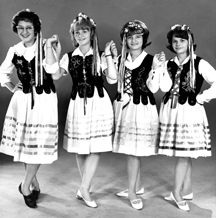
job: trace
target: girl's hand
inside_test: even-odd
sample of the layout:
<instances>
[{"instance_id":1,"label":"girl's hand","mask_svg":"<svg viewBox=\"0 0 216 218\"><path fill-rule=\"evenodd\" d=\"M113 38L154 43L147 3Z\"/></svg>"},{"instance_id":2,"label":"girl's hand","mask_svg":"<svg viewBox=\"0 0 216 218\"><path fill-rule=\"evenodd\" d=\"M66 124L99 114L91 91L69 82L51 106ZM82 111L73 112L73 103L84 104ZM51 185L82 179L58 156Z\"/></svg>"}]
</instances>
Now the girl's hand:
<instances>
[{"instance_id":1,"label":"girl's hand","mask_svg":"<svg viewBox=\"0 0 216 218\"><path fill-rule=\"evenodd\" d=\"M58 35L53 35L52 37L47 39L46 42L46 46L47 48L52 47L55 49L58 45L59 41Z\"/></svg>"},{"instance_id":2,"label":"girl's hand","mask_svg":"<svg viewBox=\"0 0 216 218\"><path fill-rule=\"evenodd\" d=\"M12 91L11 89L11 92L15 93L16 91L24 89L23 88L22 83L21 82L17 83L14 87Z\"/></svg>"},{"instance_id":3,"label":"girl's hand","mask_svg":"<svg viewBox=\"0 0 216 218\"><path fill-rule=\"evenodd\" d=\"M106 55L109 55L111 54L111 45L110 47L111 43L112 42L107 42L109 43L106 43L104 52L106 57Z\"/></svg>"},{"instance_id":4,"label":"girl's hand","mask_svg":"<svg viewBox=\"0 0 216 218\"><path fill-rule=\"evenodd\" d=\"M57 55L58 59L60 56L61 50L61 46L58 35L53 35L52 37L47 39L46 44L46 46L47 48L52 47L55 51Z\"/></svg>"},{"instance_id":5,"label":"girl's hand","mask_svg":"<svg viewBox=\"0 0 216 218\"><path fill-rule=\"evenodd\" d=\"M105 56L110 55L111 53L112 57L117 57L118 53L117 55L117 49L115 44L113 40L107 43L106 44L105 49L104 53L105 51Z\"/></svg>"},{"instance_id":6,"label":"girl's hand","mask_svg":"<svg viewBox=\"0 0 216 218\"><path fill-rule=\"evenodd\" d=\"M114 58L118 56L118 53L116 45L112 40L111 43L110 47L112 55Z\"/></svg>"},{"instance_id":7,"label":"girl's hand","mask_svg":"<svg viewBox=\"0 0 216 218\"><path fill-rule=\"evenodd\" d=\"M47 47L48 46L54 44L52 43L57 43L58 41L58 35L53 35L52 37L47 39L46 42Z\"/></svg>"},{"instance_id":8,"label":"girl's hand","mask_svg":"<svg viewBox=\"0 0 216 218\"><path fill-rule=\"evenodd\" d=\"M155 55L153 59L153 68L154 70L160 67L164 67L165 66L166 56L165 58L165 53L163 52L160 53Z\"/></svg>"}]
</instances>

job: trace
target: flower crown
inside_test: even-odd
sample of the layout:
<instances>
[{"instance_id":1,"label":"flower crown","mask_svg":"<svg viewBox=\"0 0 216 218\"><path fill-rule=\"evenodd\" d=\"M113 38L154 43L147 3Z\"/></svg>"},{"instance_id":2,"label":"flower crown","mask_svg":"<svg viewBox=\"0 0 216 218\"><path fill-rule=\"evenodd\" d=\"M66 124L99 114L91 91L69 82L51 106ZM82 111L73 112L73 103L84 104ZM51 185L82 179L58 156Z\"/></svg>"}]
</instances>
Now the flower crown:
<instances>
[{"instance_id":1,"label":"flower crown","mask_svg":"<svg viewBox=\"0 0 216 218\"><path fill-rule=\"evenodd\" d=\"M127 26L126 26L124 30L124 34L126 34L126 35L130 32L134 32L138 34L142 34L144 32L144 28L148 29L147 28L145 24L144 24L145 26L143 27L139 24L133 21L130 21Z\"/></svg>"},{"instance_id":2,"label":"flower crown","mask_svg":"<svg viewBox=\"0 0 216 218\"><path fill-rule=\"evenodd\" d=\"M177 28L178 28L184 31L190 31L190 27L184 24L182 24L184 25L176 24L174 25L169 29L174 30Z\"/></svg>"},{"instance_id":3,"label":"flower crown","mask_svg":"<svg viewBox=\"0 0 216 218\"><path fill-rule=\"evenodd\" d=\"M96 27L96 24L93 19L92 19L85 14L83 13L79 13L77 17L75 17L77 18L73 20L73 24L74 23L78 21L81 21L82 19L89 20L94 27Z\"/></svg>"}]
</instances>

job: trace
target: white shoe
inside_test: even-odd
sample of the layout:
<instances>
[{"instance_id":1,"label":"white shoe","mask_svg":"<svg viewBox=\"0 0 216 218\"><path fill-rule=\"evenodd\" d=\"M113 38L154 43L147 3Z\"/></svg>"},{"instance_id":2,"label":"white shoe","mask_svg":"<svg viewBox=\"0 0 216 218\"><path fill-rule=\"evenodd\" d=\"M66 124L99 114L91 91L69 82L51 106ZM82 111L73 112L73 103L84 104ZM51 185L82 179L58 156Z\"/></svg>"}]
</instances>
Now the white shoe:
<instances>
[{"instance_id":1,"label":"white shoe","mask_svg":"<svg viewBox=\"0 0 216 218\"><path fill-rule=\"evenodd\" d=\"M143 207L143 203L141 199L139 198L137 199L133 199L135 200L130 201L132 207L137 210L141 210Z\"/></svg>"},{"instance_id":2,"label":"white shoe","mask_svg":"<svg viewBox=\"0 0 216 218\"><path fill-rule=\"evenodd\" d=\"M77 199L79 200L83 200L80 190L78 190L76 196Z\"/></svg>"},{"instance_id":3,"label":"white shoe","mask_svg":"<svg viewBox=\"0 0 216 218\"><path fill-rule=\"evenodd\" d=\"M190 200L188 201L193 200L193 192L187 195L182 196L183 200ZM171 197L169 196L163 198L168 201L173 201Z\"/></svg>"},{"instance_id":4,"label":"white shoe","mask_svg":"<svg viewBox=\"0 0 216 218\"><path fill-rule=\"evenodd\" d=\"M96 202L94 200L90 201L85 200L80 191L81 190L78 190L76 196L77 199L79 200L83 200L84 201L86 205L92 208L96 208L97 206Z\"/></svg>"},{"instance_id":5,"label":"white shoe","mask_svg":"<svg viewBox=\"0 0 216 218\"><path fill-rule=\"evenodd\" d=\"M180 209L184 211L189 211L190 210L188 205L186 201L185 200L183 201L177 202L173 195L172 191L169 197L171 200L172 201L174 201L178 207Z\"/></svg>"},{"instance_id":6,"label":"white shoe","mask_svg":"<svg viewBox=\"0 0 216 218\"><path fill-rule=\"evenodd\" d=\"M127 199L128 195L128 189L125 190L120 192L119 191L116 195L119 197L126 197ZM136 192L137 195L141 195L144 194L144 187L141 188L141 189Z\"/></svg>"},{"instance_id":7,"label":"white shoe","mask_svg":"<svg viewBox=\"0 0 216 218\"><path fill-rule=\"evenodd\" d=\"M183 199L186 200L193 200L193 192L187 195L182 196Z\"/></svg>"}]
</instances>

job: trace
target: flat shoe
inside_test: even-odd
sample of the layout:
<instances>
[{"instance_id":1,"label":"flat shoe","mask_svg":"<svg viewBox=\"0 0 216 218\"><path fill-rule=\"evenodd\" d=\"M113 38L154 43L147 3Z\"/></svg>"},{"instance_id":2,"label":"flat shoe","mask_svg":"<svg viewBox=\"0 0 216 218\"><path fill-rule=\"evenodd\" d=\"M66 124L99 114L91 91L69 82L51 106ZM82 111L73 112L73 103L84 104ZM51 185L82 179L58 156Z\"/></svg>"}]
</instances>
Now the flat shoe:
<instances>
[{"instance_id":1,"label":"flat shoe","mask_svg":"<svg viewBox=\"0 0 216 218\"><path fill-rule=\"evenodd\" d=\"M90 201L85 200L84 197L83 197L81 192L79 191L81 190L78 190L76 196L77 199L79 200L83 200L87 206L88 206L92 208L96 208L97 206L96 202L94 200Z\"/></svg>"},{"instance_id":2,"label":"flat shoe","mask_svg":"<svg viewBox=\"0 0 216 218\"><path fill-rule=\"evenodd\" d=\"M77 199L79 200L83 200L83 198L82 198L80 190L78 190L76 196Z\"/></svg>"},{"instance_id":3,"label":"flat shoe","mask_svg":"<svg viewBox=\"0 0 216 218\"><path fill-rule=\"evenodd\" d=\"M22 183L21 183L18 188L19 192L22 194L26 205L31 208L37 208L36 201L33 196L32 193L27 196L23 195L21 187L22 185Z\"/></svg>"},{"instance_id":4,"label":"flat shoe","mask_svg":"<svg viewBox=\"0 0 216 218\"><path fill-rule=\"evenodd\" d=\"M133 199L135 200L130 201L132 207L137 210L141 210L143 207L143 203L141 199L139 198L137 199Z\"/></svg>"},{"instance_id":5,"label":"flat shoe","mask_svg":"<svg viewBox=\"0 0 216 218\"><path fill-rule=\"evenodd\" d=\"M193 200L193 192L187 195L182 196L183 200ZM172 196L168 196L163 198L168 201L172 201L174 200L170 197Z\"/></svg>"},{"instance_id":6,"label":"flat shoe","mask_svg":"<svg viewBox=\"0 0 216 218\"><path fill-rule=\"evenodd\" d=\"M127 199L128 195L128 189L125 190L120 192L119 191L116 195L119 197L126 197ZM137 195L141 195L144 194L144 187L141 188L141 189L136 192Z\"/></svg>"},{"instance_id":7,"label":"flat shoe","mask_svg":"<svg viewBox=\"0 0 216 218\"><path fill-rule=\"evenodd\" d=\"M182 196L183 199L186 200L193 200L193 192L187 195Z\"/></svg>"},{"instance_id":8,"label":"flat shoe","mask_svg":"<svg viewBox=\"0 0 216 218\"><path fill-rule=\"evenodd\" d=\"M177 202L173 195L173 194L171 191L170 198L173 199L171 200L175 202L179 209L183 210L184 211L189 211L190 210L188 205L186 201L185 200L183 201Z\"/></svg>"},{"instance_id":9,"label":"flat shoe","mask_svg":"<svg viewBox=\"0 0 216 218\"><path fill-rule=\"evenodd\" d=\"M38 200L40 193L40 189L39 191L37 190L32 190L32 195L36 201L37 200Z\"/></svg>"}]
</instances>

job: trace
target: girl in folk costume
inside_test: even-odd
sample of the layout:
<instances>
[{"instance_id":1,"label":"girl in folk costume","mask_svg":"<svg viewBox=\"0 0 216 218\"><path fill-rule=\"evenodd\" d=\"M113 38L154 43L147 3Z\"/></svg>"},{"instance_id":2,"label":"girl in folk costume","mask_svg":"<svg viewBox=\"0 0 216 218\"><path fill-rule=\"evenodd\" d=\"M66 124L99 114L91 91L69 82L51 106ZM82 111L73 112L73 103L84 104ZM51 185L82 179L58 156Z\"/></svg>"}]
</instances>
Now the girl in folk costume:
<instances>
[{"instance_id":1,"label":"girl in folk costume","mask_svg":"<svg viewBox=\"0 0 216 218\"><path fill-rule=\"evenodd\" d=\"M56 59L53 54L51 49L46 52L51 55L47 57L47 62L51 71L55 72L57 68L59 76L70 74L73 80L73 84L66 122L64 137L64 143L63 147L69 152L76 153L77 164L79 169L82 181L80 188L77 193L77 198L82 200L90 207L97 207L96 202L91 198L89 190L90 190L92 180L98 164L101 152L105 152L112 151L113 117L113 111L111 102L107 92L104 88L103 83L101 67L100 54L98 48L98 43L96 29L96 25L94 21L81 12L72 23L70 28L70 32L72 41L77 48L73 51L65 54L60 61L60 64L56 63ZM48 40L53 47L60 54L60 44L56 35Z\"/></svg>"},{"instance_id":2,"label":"girl in folk costume","mask_svg":"<svg viewBox=\"0 0 216 218\"><path fill-rule=\"evenodd\" d=\"M13 94L6 114L5 119L0 147L0 152L13 156L15 162L23 162L25 165L25 175L23 180L19 187L19 191L23 195L26 205L32 208L37 207L36 202L39 196L40 192L39 184L37 179L36 174L41 164L49 164L58 159L57 158L58 126L57 109L57 98L53 81L52 76L45 71L42 65L42 61L44 57L43 47L44 43L41 32L41 22L37 14L27 9L19 12L12 18L12 30L20 36L21 42L10 48L5 59L0 68L0 79L1 85L7 87ZM15 86L11 80L11 75L16 68L19 81Z\"/></svg>"},{"instance_id":3,"label":"girl in folk costume","mask_svg":"<svg viewBox=\"0 0 216 218\"><path fill-rule=\"evenodd\" d=\"M116 73L118 78L118 92L116 100L114 102L115 124L115 132L113 146L113 152L118 153L122 153L127 154L129 185L129 189L121 192L116 195L121 196L128 197L133 208L138 209L143 209L143 204L141 199L137 197L137 194L143 194L144 190L142 187L140 191L140 176L141 156L148 156L157 154L156 148L156 144L158 129L158 115L155 102L154 94L159 88L159 73L155 73L156 71L160 71L161 64L165 61L165 57L163 53L153 56L147 53L143 50L151 43L148 43L149 30L145 24L137 19L126 23L123 27L120 33L122 44L122 53L117 62L118 73L115 69L112 59L109 55L113 47L113 42L107 43L105 50L105 55L107 60L108 70L108 75L113 78L115 77L112 74ZM137 192L136 191L136 186L138 187Z\"/></svg>"},{"instance_id":4,"label":"girl in folk costume","mask_svg":"<svg viewBox=\"0 0 216 218\"><path fill-rule=\"evenodd\" d=\"M166 70L161 74L160 83L160 87L162 91L166 92L162 100L159 117L160 129L159 154L163 154L169 156L176 156L177 160L175 168L175 176L173 189L169 197L165 197L166 200L174 201L181 210L189 211L189 207L186 200L193 200L192 184L191 180L192 166L191 158L204 157L211 156L210 136L207 118L203 104L205 102L209 102L211 99L216 97L216 71L209 63L194 54L195 45L194 42L194 38L190 28L185 25L173 25L167 35L169 45L166 47L177 55L166 63ZM200 92L203 80L207 81L210 85L210 88L202 93Z\"/></svg>"}]
</instances>

